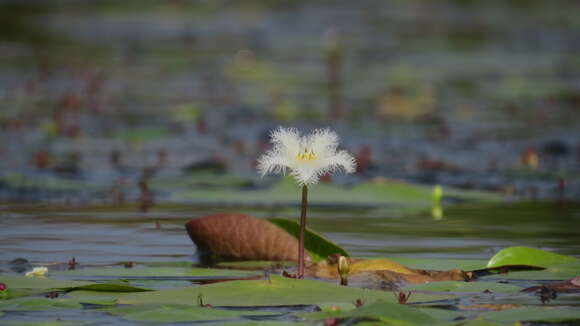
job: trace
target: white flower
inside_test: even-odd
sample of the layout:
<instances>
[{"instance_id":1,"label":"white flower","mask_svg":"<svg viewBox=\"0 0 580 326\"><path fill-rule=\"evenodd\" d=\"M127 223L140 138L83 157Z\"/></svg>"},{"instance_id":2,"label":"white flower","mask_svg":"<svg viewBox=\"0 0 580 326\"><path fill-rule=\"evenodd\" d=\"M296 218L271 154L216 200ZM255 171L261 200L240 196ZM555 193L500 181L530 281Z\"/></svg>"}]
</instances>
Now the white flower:
<instances>
[{"instance_id":1,"label":"white flower","mask_svg":"<svg viewBox=\"0 0 580 326\"><path fill-rule=\"evenodd\" d=\"M30 277L44 277L47 272L48 272L48 268L43 266L39 267L37 267L33 268L33 270L26 273L25 276Z\"/></svg>"},{"instance_id":2,"label":"white flower","mask_svg":"<svg viewBox=\"0 0 580 326\"><path fill-rule=\"evenodd\" d=\"M338 170L342 170L347 173L354 172L356 164L354 157L344 150L337 151L337 147L339 139L337 134L327 129L317 129L311 135L300 136L297 129L280 127L271 133L271 142L274 148L258 159L258 170L263 176L269 173L284 173L285 175L287 168L300 185L308 185L317 183L322 175Z\"/></svg>"}]
</instances>

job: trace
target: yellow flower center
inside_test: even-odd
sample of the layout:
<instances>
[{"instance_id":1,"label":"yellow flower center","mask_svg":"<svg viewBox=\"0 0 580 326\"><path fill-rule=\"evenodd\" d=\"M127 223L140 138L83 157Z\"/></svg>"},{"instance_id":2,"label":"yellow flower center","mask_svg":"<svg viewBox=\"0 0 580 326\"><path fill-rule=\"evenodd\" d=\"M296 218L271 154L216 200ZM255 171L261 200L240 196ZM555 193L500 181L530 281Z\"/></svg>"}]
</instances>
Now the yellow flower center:
<instances>
[{"instance_id":1,"label":"yellow flower center","mask_svg":"<svg viewBox=\"0 0 580 326\"><path fill-rule=\"evenodd\" d=\"M296 158L301 161L310 161L315 159L316 157L316 156L313 152L313 151L307 148L306 148L296 155Z\"/></svg>"}]
</instances>

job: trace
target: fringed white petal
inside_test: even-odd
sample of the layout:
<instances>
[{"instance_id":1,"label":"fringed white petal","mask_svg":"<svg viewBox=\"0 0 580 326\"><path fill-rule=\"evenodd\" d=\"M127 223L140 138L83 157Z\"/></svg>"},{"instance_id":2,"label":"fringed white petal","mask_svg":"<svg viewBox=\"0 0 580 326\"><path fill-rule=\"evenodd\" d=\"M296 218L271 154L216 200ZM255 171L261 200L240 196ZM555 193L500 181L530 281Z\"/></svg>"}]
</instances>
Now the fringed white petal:
<instances>
[{"instance_id":1,"label":"fringed white petal","mask_svg":"<svg viewBox=\"0 0 580 326\"><path fill-rule=\"evenodd\" d=\"M353 173L356 165L354 157L344 150L337 152L337 148L339 139L338 135L328 129L321 129L315 130L313 134L301 137L298 131L293 128L285 128L281 127L271 132L271 142L274 148L259 158L257 168L259 172L263 176L270 173L285 173L288 168L291 174L295 178L300 185L308 185L317 183L322 175L340 170L346 173Z\"/></svg>"},{"instance_id":2,"label":"fringed white petal","mask_svg":"<svg viewBox=\"0 0 580 326\"><path fill-rule=\"evenodd\" d=\"M309 143L308 145L313 151L315 153L321 157L325 157L333 155L338 145L339 139L338 135L328 129L317 129L313 134L308 137Z\"/></svg>"}]
</instances>

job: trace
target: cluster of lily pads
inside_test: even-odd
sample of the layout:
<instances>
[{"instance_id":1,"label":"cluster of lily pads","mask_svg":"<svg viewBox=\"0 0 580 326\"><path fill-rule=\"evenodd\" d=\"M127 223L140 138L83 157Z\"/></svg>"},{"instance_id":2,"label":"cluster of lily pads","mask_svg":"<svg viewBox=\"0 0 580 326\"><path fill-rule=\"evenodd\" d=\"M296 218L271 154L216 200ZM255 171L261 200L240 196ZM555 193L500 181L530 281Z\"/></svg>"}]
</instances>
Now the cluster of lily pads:
<instances>
[{"instance_id":1,"label":"cluster of lily pads","mask_svg":"<svg viewBox=\"0 0 580 326\"><path fill-rule=\"evenodd\" d=\"M448 261L429 259L373 259L361 265L368 272L391 270L400 262L409 268L481 270L502 270L493 268L517 265L536 266L539 270L511 271L506 274L489 273L469 282L461 281L447 281L410 285L400 284L392 291L340 286L337 279L312 279L298 280L256 270L231 269L236 263L229 264L230 269L192 268L189 263L140 264L132 268L97 267L66 270L49 267L45 277L1 274L0 323L18 325L18 313L27 311L28 323L54 325L76 325L97 324L103 320L122 324L123 320L162 324L192 321L216 321L220 324L243 325L295 325L332 324L421 325L437 323L443 325L499 325L516 322L547 322L578 321L580 317L578 302L580 287L577 272L580 268L580 259L525 247L513 247L502 250L487 262L478 260ZM568 288L551 290L549 299L545 297L554 281L571 278ZM84 311L85 320L59 318L71 311ZM272 262L254 262L254 267L272 267ZM237 268L248 268L250 262L242 262ZM529 285L536 285L538 290L524 291Z\"/></svg>"}]
</instances>

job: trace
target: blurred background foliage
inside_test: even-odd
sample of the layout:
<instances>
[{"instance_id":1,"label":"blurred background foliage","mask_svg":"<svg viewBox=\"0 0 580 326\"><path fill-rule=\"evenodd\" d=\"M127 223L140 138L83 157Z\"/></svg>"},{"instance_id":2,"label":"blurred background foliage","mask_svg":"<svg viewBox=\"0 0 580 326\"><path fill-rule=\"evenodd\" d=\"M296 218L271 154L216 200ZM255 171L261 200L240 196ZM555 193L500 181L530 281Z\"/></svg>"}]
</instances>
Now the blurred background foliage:
<instances>
[{"instance_id":1,"label":"blurred background foliage","mask_svg":"<svg viewBox=\"0 0 580 326\"><path fill-rule=\"evenodd\" d=\"M362 163L357 179L336 179L343 184L379 177L403 179L414 182L493 190L535 197L561 196L564 189L575 197L579 192L580 139L577 134L580 112L580 26L577 1L510 0L506 1L449 0L445 1L243 1L27 1L7 0L0 2L0 175L0 198L8 199L29 198L31 187L48 187L41 179L59 180L100 187L107 194L125 189L135 197L143 195L144 179L183 176L207 168L252 180L253 188L262 186L255 179L254 160L266 147L268 130L280 124L311 128L331 126L343 136L344 146L354 152Z\"/></svg>"}]
</instances>

